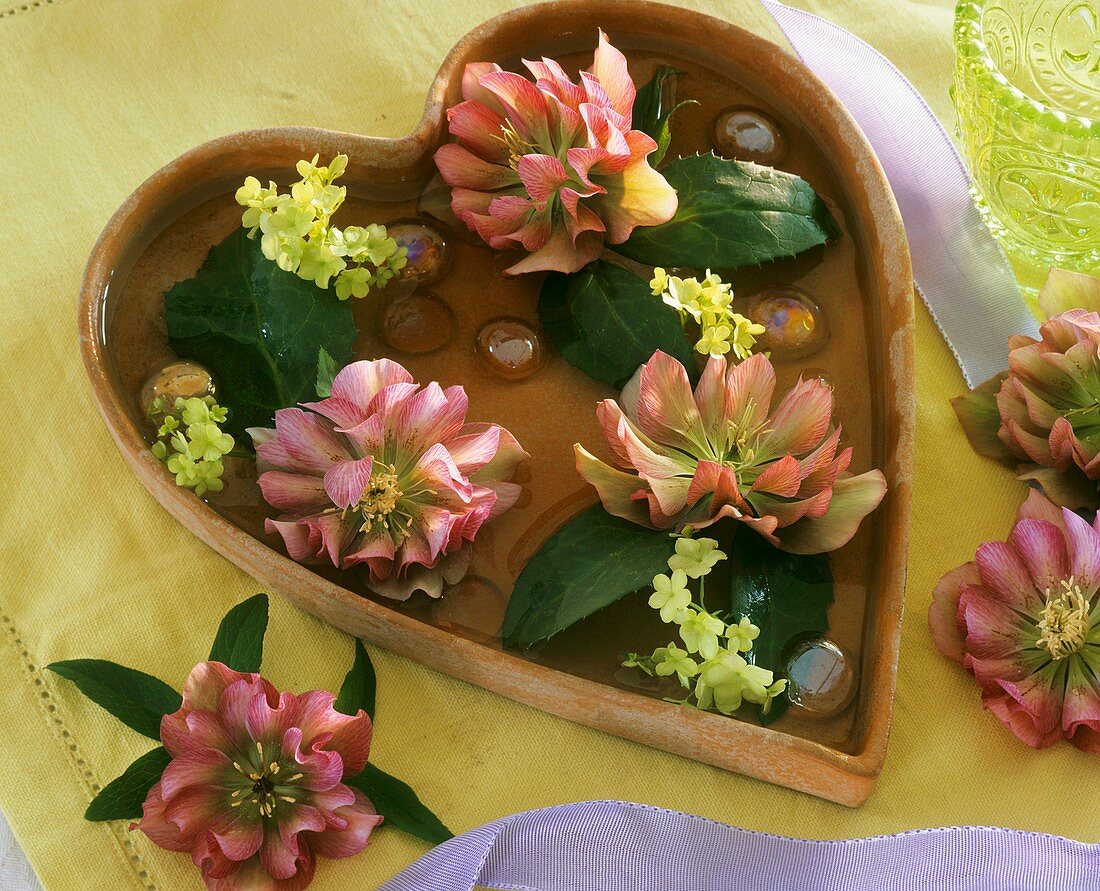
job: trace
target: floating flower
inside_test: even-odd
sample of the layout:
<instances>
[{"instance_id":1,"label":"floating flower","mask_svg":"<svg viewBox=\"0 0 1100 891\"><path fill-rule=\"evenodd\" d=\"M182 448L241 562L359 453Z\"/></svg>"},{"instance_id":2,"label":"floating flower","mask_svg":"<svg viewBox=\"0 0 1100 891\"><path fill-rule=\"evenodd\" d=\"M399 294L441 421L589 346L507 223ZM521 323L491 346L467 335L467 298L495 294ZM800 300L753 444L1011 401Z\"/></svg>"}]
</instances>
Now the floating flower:
<instances>
[{"instance_id":1,"label":"floating flower","mask_svg":"<svg viewBox=\"0 0 1100 891\"><path fill-rule=\"evenodd\" d=\"M177 397L170 409L165 396L158 396L145 408L149 419L159 423L157 440L151 448L153 455L163 462L170 473L175 475L177 485L194 489L197 495L221 491L224 487L221 477L224 471L223 456L231 452L235 444L232 436L222 432L219 425L227 419L227 410L217 404L212 396L184 398Z\"/></svg>"},{"instance_id":2,"label":"floating flower","mask_svg":"<svg viewBox=\"0 0 1100 891\"><path fill-rule=\"evenodd\" d=\"M494 424L466 424L467 396L460 385L443 390L434 382L421 389L398 363L384 359L349 364L333 380L329 399L275 412L275 429L250 428L257 451L261 490L268 503L285 513L265 523L267 531L280 533L291 557L300 562L329 562L342 569L365 567L370 588L386 596L404 600L418 589L438 598L445 582L454 583L467 572L471 544L482 525L507 510L519 496L520 486L509 482L516 465L527 456L510 432Z\"/></svg>"},{"instance_id":3,"label":"floating flower","mask_svg":"<svg viewBox=\"0 0 1100 891\"><path fill-rule=\"evenodd\" d=\"M660 611L662 621L668 623L672 622L690 605L692 597L687 587L687 576L682 570L675 570L671 575L659 574L653 578L654 593L649 598L649 606Z\"/></svg>"},{"instance_id":4,"label":"floating flower","mask_svg":"<svg viewBox=\"0 0 1100 891\"><path fill-rule=\"evenodd\" d=\"M947 573L936 586L929 615L931 633L940 651L964 666L978 681L984 705L1021 740L1035 748L1047 747L1063 737L1085 751L1100 752L1100 566L1100 518L1091 524L1069 509L1060 509L1034 489L1020 508L1016 524L1007 541L982 544L973 560Z\"/></svg>"},{"instance_id":5,"label":"floating flower","mask_svg":"<svg viewBox=\"0 0 1100 891\"><path fill-rule=\"evenodd\" d=\"M619 402L605 399L596 412L615 462L630 473L605 464L579 445L575 446L578 472L596 488L606 511L630 521L655 528L705 527L728 515L744 522L780 548L797 553L831 552L851 539L863 518L879 504L886 490L884 477L878 469L856 476L847 473L852 449L839 450L841 428L831 429L832 390L817 378L799 381L772 410L775 373L767 357L757 354L730 368L723 358L710 359L693 394L686 370L679 362L658 350L623 389Z\"/></svg>"},{"instance_id":6,"label":"floating flower","mask_svg":"<svg viewBox=\"0 0 1100 891\"><path fill-rule=\"evenodd\" d=\"M668 677L675 674L680 684L686 688L690 686L690 679L698 675L699 671L698 665L686 650L682 649L670 642L669 645L655 650L652 657L654 673L662 677Z\"/></svg>"},{"instance_id":7,"label":"floating flower","mask_svg":"<svg viewBox=\"0 0 1100 891\"><path fill-rule=\"evenodd\" d=\"M707 575L716 564L728 556L718 548L718 543L715 539L680 536L676 539L674 555L668 559L668 566L675 571L683 571L688 578L699 579Z\"/></svg>"},{"instance_id":8,"label":"floating flower","mask_svg":"<svg viewBox=\"0 0 1100 891\"><path fill-rule=\"evenodd\" d=\"M246 208L241 218L250 238L261 232L261 251L285 271L292 272L324 289L335 279L337 296L342 300L364 297L370 290L384 287L407 264L407 251L388 235L384 226L373 224L366 227L350 226L342 230L333 225L331 219L346 198L346 188L334 184L345 172L348 158L341 154L335 156L328 166L319 166L317 154L311 161L300 160L295 167L302 180L293 185L289 194L280 194L273 180L264 188L256 177L248 176L235 194L236 202Z\"/></svg>"},{"instance_id":9,"label":"floating flower","mask_svg":"<svg viewBox=\"0 0 1100 891\"><path fill-rule=\"evenodd\" d=\"M351 717L334 711L334 695L316 690L300 695L278 691L260 675L235 672L219 662L202 662L193 669L185 685L181 709L161 719L161 739L172 759L144 801L142 818L134 825L161 848L189 852L209 889L271 888L286 891L307 887L313 876L316 856L339 858L355 855L367 846L372 830L382 821L368 798L341 781L360 773L368 761L372 722L363 710Z\"/></svg>"},{"instance_id":10,"label":"floating flower","mask_svg":"<svg viewBox=\"0 0 1100 891\"><path fill-rule=\"evenodd\" d=\"M739 360L747 359L756 343L756 338L765 332L764 326L753 322L730 308L732 298L731 287L708 269L703 280L670 276L662 267L655 267L650 283L652 293L677 312L686 329L691 320L697 325L701 335L694 346L699 353L716 358L732 353Z\"/></svg>"},{"instance_id":11,"label":"floating flower","mask_svg":"<svg viewBox=\"0 0 1100 891\"><path fill-rule=\"evenodd\" d=\"M1100 279L1053 268L1039 296L1039 305L1049 317L1040 327L1040 340L1018 335L1009 339L1009 372L953 403L970 439L980 452L1018 465L1019 479L1038 484L1055 503L1069 508L1100 508L1097 486L1100 476Z\"/></svg>"},{"instance_id":12,"label":"floating flower","mask_svg":"<svg viewBox=\"0 0 1100 891\"><path fill-rule=\"evenodd\" d=\"M467 64L462 83L463 102L448 110L449 129L456 142L440 146L434 157L441 176L452 189L451 207L456 217L496 250L521 247L531 254L506 270L510 275L542 270L576 271L597 257L605 239L613 245L626 241L635 227L665 223L677 209L676 191L646 161L658 144L644 132L630 128L635 91L624 57L601 31L592 66L574 83L555 60L523 61L536 82L491 63Z\"/></svg>"},{"instance_id":13,"label":"floating flower","mask_svg":"<svg viewBox=\"0 0 1100 891\"><path fill-rule=\"evenodd\" d=\"M685 611L679 625L680 635L690 653L697 653L705 659L713 659L719 651L719 637L725 634L726 626L722 620L707 612L690 609Z\"/></svg>"}]
</instances>

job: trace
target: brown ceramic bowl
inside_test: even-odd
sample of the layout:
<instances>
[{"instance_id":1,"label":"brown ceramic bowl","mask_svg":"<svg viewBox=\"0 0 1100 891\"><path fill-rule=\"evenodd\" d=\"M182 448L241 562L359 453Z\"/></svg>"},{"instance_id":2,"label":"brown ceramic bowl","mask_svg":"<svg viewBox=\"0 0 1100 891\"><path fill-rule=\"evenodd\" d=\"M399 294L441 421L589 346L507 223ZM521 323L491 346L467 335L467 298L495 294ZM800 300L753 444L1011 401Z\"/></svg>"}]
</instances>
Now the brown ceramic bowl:
<instances>
[{"instance_id":1,"label":"brown ceramic bowl","mask_svg":"<svg viewBox=\"0 0 1100 891\"><path fill-rule=\"evenodd\" d=\"M280 128L235 134L199 146L152 176L117 211L92 251L80 296L80 343L96 399L121 452L149 491L194 534L263 583L335 626L485 688L584 724L689 757L854 806L866 799L883 762L892 708L903 596L913 445L912 280L902 223L882 171L859 129L829 91L793 57L742 29L688 10L629 0L569 0L509 12L475 29L451 51L429 89L423 119L412 135L390 140L310 128ZM493 420L511 428L532 455L520 504L479 536L471 577L438 601L395 604L374 596L355 578L296 565L262 529L265 514L250 461L230 466L226 491L208 503L179 488L149 451L149 435L135 397L145 377L174 358L163 329L163 291L194 274L209 248L240 225L232 193L248 173L285 183L298 157L350 155L342 224L393 221L415 214L416 197L433 169L430 155L445 136L444 111L457 100L464 64L489 59L513 67L521 57L554 56L573 69L588 64L599 27L628 55L635 82L644 83L658 63L670 63L686 72L679 93L702 103L681 113L672 152L711 151L715 118L733 105L761 109L781 124L786 141L783 167L805 177L828 202L844 232L836 242L793 261L731 275L737 294L747 296L773 283L796 285L814 296L828 319L831 338L813 357L776 362L781 384L790 385L805 368L824 369L835 385L838 416L855 451L853 471L882 467L890 493L852 542L831 557L837 597L830 611L831 635L857 660L858 692L849 708L827 719L791 711L769 727L670 705L616 669L620 651L645 648L668 633L637 598L628 598L529 653L502 650L497 630L513 579L547 534L594 499L573 471L571 444L602 445L593 412L596 400L614 395L552 354L539 373L519 382L488 375L473 346L483 322L503 315L535 323L539 275L507 280L499 273L510 260L462 238L452 239L452 271L432 288L455 311L455 335L444 348L424 355L396 352L378 340L378 304L368 298L356 305L359 359L389 353L420 379L463 384L470 394L471 420Z\"/></svg>"}]
</instances>

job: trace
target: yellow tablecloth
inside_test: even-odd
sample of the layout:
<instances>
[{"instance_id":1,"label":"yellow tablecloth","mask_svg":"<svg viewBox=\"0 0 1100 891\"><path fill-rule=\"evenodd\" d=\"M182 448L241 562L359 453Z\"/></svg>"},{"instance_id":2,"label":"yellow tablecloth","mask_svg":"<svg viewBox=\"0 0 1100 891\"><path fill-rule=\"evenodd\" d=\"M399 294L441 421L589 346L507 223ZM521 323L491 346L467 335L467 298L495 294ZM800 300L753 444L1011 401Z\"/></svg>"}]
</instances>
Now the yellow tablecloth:
<instances>
[{"instance_id":1,"label":"yellow tablecloth","mask_svg":"<svg viewBox=\"0 0 1100 891\"><path fill-rule=\"evenodd\" d=\"M217 621L229 606L257 590L256 583L194 539L153 501L124 466L95 411L77 351L74 313L82 267L95 238L117 205L150 173L202 140L245 128L301 123L380 135L402 135L418 120L426 86L449 47L476 23L517 3L506 0L388 3L371 0L130 2L115 0L19 0L0 11L0 155L5 182L0 217L0 391L6 417L0 424L0 747L0 804L47 889L198 888L198 879L186 856L162 851L121 825L87 824L80 815L94 792L151 745L40 668L51 660L100 655L147 670L176 685L205 653ZM764 831L811 837L850 837L947 824L997 824L1100 841L1100 823L1088 793L1097 762L1065 744L1041 753L1028 750L979 707L976 687L934 650L925 622L931 587L943 571L969 558L980 541L1004 535L1023 492L1006 472L972 454L955 423L947 399L963 389L961 376L923 306L917 307L918 450L908 597L893 734L884 773L867 806L851 810L629 743L516 704L376 649L380 701L373 759L410 782L457 832L515 811L582 799L619 798L661 805ZM944 120L949 120L951 0L803 0L800 4L845 25L879 48L911 78ZM265 662L271 679L289 689L335 688L349 663L351 639L274 598ZM396 831L380 831L365 855L321 864L316 889L372 888L420 855L426 846ZM693 5L775 36L774 27L750 0L710 0Z\"/></svg>"}]
</instances>

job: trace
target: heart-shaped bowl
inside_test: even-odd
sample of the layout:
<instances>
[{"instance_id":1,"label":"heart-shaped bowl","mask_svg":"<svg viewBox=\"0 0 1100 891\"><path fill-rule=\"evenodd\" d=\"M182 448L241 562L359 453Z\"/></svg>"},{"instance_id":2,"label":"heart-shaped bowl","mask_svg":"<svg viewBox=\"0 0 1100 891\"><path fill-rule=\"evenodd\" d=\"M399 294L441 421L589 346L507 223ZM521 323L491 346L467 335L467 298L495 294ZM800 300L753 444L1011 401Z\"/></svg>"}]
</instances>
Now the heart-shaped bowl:
<instances>
[{"instance_id":1,"label":"heart-shaped bowl","mask_svg":"<svg viewBox=\"0 0 1100 891\"><path fill-rule=\"evenodd\" d=\"M124 458L154 497L195 535L261 582L329 623L444 672L557 715L658 748L854 806L866 800L883 762L892 708L903 596L913 445L912 279L903 226L883 172L861 132L833 95L803 65L778 47L732 25L685 9L628 0L569 0L511 11L476 28L451 50L430 87L422 120L411 135L391 140L305 127L254 130L220 138L193 149L149 178L115 213L91 253L80 296L80 346L99 408ZM795 260L734 275L735 290L746 294L773 282L796 284L813 295L826 315L832 337L811 363L833 381L839 418L855 450L854 470L882 467L890 492L851 543L831 556L837 592L829 614L832 637L848 652L858 678L855 699L841 714L822 719L793 709L770 726L677 706L617 671L620 651L641 647L655 632L643 600L628 598L564 632L542 649L517 652L501 647L498 628L511 586L526 561L557 526L595 499L573 470L572 442L600 443L594 402L615 395L553 354L539 373L519 383L491 376L474 349L475 333L486 320L508 315L534 323L541 275L506 278L500 272L512 260L460 237L451 238L452 270L433 290L453 309L457 334L445 348L424 355L395 352L378 339L378 302L358 300L356 359L391 353L419 379L466 386L473 420L498 421L513 431L531 454L520 503L479 535L470 576L438 600L387 601L369 592L358 578L296 564L262 528L265 514L251 460L228 462L226 491L205 501L179 486L149 450L152 434L136 398L145 377L174 358L164 330L162 293L174 283L194 275L209 249L241 225L233 193L247 174L284 181L298 159L347 153L349 198L342 223L390 222L416 213L416 199L433 172L432 152L446 138L445 109L460 100L461 73L468 62L491 60L512 68L524 57L553 56L574 71L589 60L599 27L626 53L636 83L646 81L659 63L683 70L682 95L698 99L701 106L682 111L671 152L711 151L716 115L732 105L762 109L777 121L786 138L785 168L806 178L828 203L843 230L840 239ZM781 385L791 385L806 364L776 360Z\"/></svg>"}]
</instances>

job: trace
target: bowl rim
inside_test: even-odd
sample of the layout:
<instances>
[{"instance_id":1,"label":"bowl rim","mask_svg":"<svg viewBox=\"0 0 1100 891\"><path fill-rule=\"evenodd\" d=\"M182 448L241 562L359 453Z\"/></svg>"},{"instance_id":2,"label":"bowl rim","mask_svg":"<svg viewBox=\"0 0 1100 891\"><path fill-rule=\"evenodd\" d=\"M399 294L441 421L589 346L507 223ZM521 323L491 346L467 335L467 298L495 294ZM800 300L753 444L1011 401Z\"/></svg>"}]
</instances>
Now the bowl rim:
<instances>
[{"instance_id":1,"label":"bowl rim","mask_svg":"<svg viewBox=\"0 0 1100 891\"><path fill-rule=\"evenodd\" d=\"M956 70L966 69L977 84L993 95L996 101L1013 113L1034 119L1036 124L1048 130L1078 137L1100 137L1100 118L1066 112L1045 101L1034 98L1009 81L990 55L984 37L983 16L988 0L959 0L956 6L953 33L953 44L956 57Z\"/></svg>"}]
</instances>

